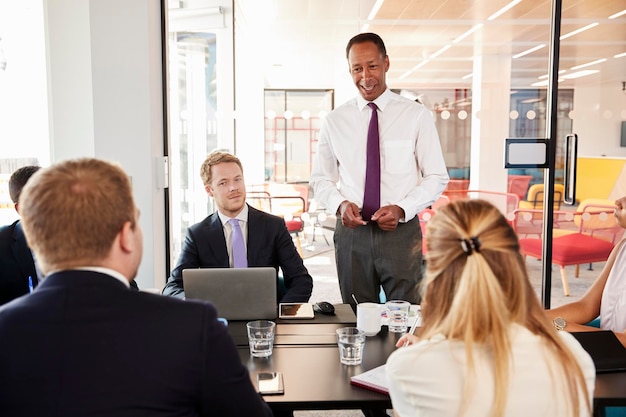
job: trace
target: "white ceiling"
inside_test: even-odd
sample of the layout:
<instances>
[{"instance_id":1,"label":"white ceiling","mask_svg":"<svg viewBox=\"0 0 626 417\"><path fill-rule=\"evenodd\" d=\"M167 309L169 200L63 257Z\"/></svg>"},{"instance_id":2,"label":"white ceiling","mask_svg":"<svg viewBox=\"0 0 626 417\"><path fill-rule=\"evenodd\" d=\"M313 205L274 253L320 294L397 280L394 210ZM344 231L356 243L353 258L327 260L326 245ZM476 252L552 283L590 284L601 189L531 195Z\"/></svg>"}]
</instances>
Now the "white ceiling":
<instances>
[{"instance_id":1,"label":"white ceiling","mask_svg":"<svg viewBox=\"0 0 626 417\"><path fill-rule=\"evenodd\" d=\"M537 51L511 61L511 86L517 88L530 86L548 73L552 0L523 0L494 20L487 19L508 4L511 0L385 0L372 20L367 20L376 0L237 0L235 20L256 29L267 87L288 87L293 80L308 88L328 86L328 78L347 77L345 46L350 38L361 31L366 23L370 24L368 31L378 33L386 43L391 65L387 77L388 85L393 88L471 87L471 77L462 78L472 73L474 56L491 55L509 57L542 44L547 45ZM603 59L607 60L583 69L598 70L595 74L571 80L564 79L560 84L561 88L584 84L616 83L616 89L626 80L626 57L614 58L616 54L626 53L626 14L612 19L608 17L626 9L626 0L563 0L561 36L596 22L595 27L561 41L559 69L564 71L563 76L575 72L572 67ZM484 26L462 40L453 41L479 23ZM432 55L449 44L449 48L433 59Z\"/></svg>"}]
</instances>

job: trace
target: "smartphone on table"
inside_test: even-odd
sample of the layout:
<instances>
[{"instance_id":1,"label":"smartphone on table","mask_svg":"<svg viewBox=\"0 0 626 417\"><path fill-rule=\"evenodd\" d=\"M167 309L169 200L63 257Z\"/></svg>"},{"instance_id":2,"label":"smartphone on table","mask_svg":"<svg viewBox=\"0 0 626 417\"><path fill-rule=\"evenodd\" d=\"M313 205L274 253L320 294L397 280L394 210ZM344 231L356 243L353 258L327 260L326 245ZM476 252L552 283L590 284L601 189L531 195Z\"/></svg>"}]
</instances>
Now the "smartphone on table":
<instances>
[{"instance_id":1,"label":"smartphone on table","mask_svg":"<svg viewBox=\"0 0 626 417\"><path fill-rule=\"evenodd\" d=\"M281 372L261 372L257 374L257 381L258 393L268 395L273 395L284 394L283 376Z\"/></svg>"}]
</instances>

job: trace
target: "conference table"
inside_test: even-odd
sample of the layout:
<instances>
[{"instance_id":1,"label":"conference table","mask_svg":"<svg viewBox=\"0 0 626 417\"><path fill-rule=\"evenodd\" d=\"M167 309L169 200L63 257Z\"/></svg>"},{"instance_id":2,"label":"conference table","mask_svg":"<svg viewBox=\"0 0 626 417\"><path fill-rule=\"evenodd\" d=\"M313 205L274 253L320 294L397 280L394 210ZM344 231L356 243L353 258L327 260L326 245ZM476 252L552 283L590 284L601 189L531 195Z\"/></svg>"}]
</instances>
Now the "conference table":
<instances>
[{"instance_id":1,"label":"conference table","mask_svg":"<svg viewBox=\"0 0 626 417\"><path fill-rule=\"evenodd\" d=\"M304 320L275 320L277 324L273 354L268 358L255 358L250 355L246 331L245 322L229 322L229 331L237 346L242 361L248 368L252 382L256 385L256 375L260 372L282 372L284 381L284 395L264 395L264 399L274 411L299 410L356 409L392 408L389 396L350 384L350 377L366 371L385 363L389 355L396 349L395 344L401 334L388 332L387 327L383 325L379 335L367 337L364 349L362 364L354 366L344 365L340 363L335 330L341 327L356 325L356 318L350 305L335 305L335 316L326 316L316 313L314 319ZM594 416L604 416L604 406L626 406L626 372L597 374L594 396Z\"/></svg>"}]
</instances>

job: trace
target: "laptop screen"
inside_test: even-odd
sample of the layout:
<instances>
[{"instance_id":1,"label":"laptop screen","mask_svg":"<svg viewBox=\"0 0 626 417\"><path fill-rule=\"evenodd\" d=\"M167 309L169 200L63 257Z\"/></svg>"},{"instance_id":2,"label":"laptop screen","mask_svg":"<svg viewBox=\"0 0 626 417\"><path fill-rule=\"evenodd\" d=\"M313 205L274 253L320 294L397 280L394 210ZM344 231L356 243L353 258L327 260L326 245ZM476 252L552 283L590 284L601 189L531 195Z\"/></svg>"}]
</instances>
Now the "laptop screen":
<instances>
[{"instance_id":1,"label":"laptop screen","mask_svg":"<svg viewBox=\"0 0 626 417\"><path fill-rule=\"evenodd\" d=\"M253 268L212 268L186 269L182 271L186 299L197 299L211 302L217 308L218 316L231 320L275 319L277 315L277 283L276 270L272 267L255 267Z\"/></svg>"}]
</instances>

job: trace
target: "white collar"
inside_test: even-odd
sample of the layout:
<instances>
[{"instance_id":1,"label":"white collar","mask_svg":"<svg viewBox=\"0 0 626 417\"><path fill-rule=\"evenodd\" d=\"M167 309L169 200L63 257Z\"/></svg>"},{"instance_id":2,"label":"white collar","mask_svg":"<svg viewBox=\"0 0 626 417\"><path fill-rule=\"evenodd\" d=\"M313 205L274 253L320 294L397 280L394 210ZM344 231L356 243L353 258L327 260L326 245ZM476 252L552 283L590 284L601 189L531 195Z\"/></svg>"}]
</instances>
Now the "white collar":
<instances>
[{"instance_id":1,"label":"white collar","mask_svg":"<svg viewBox=\"0 0 626 417\"><path fill-rule=\"evenodd\" d=\"M241 211L235 218L241 221L246 222L248 221L248 215L249 211L247 203L246 203ZM222 213L218 210L218 215L223 226L224 225L225 225L231 218Z\"/></svg>"},{"instance_id":2,"label":"white collar","mask_svg":"<svg viewBox=\"0 0 626 417\"><path fill-rule=\"evenodd\" d=\"M375 103L382 112L386 106L391 98L391 92L388 87L379 97L378 97L373 101L367 101L360 95L356 95L357 105L361 111L371 102Z\"/></svg>"}]
</instances>

